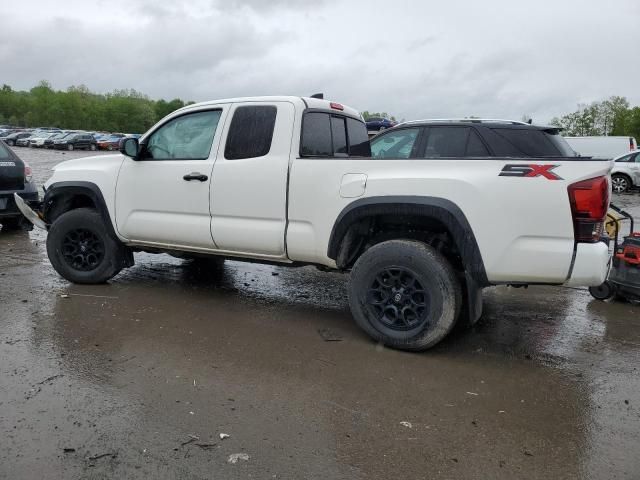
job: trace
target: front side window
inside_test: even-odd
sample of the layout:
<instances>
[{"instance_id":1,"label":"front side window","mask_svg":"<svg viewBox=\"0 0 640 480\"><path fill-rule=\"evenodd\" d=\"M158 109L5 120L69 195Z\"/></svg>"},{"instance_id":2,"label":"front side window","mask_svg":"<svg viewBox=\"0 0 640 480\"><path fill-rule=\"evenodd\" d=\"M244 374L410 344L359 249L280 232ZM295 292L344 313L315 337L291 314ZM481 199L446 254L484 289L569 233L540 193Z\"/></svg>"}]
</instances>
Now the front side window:
<instances>
[{"instance_id":1,"label":"front side window","mask_svg":"<svg viewBox=\"0 0 640 480\"><path fill-rule=\"evenodd\" d=\"M239 106L235 111L230 125L225 148L225 158L231 160L261 157L267 155L270 150L275 126L277 111L277 107L272 105L258 105L254 106Z\"/></svg>"},{"instance_id":2,"label":"front side window","mask_svg":"<svg viewBox=\"0 0 640 480\"><path fill-rule=\"evenodd\" d=\"M171 120L152 133L146 144L146 152L142 158L158 160L187 159L203 160L209 157L213 139L221 114L221 110L212 110L187 114Z\"/></svg>"},{"instance_id":3,"label":"front side window","mask_svg":"<svg viewBox=\"0 0 640 480\"><path fill-rule=\"evenodd\" d=\"M373 158L382 159L406 159L410 157L419 134L419 128L409 128L405 129L395 130L376 138L371 141L371 154Z\"/></svg>"}]
</instances>

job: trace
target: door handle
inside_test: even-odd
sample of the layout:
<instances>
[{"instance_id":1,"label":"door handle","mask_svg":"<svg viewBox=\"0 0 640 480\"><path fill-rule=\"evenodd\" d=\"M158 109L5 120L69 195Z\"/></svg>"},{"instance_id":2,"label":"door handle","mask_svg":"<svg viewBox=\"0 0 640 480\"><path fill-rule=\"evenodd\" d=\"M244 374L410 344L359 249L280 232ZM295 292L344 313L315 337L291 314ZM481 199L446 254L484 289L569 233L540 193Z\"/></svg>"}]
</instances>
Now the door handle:
<instances>
[{"instance_id":1,"label":"door handle","mask_svg":"<svg viewBox=\"0 0 640 480\"><path fill-rule=\"evenodd\" d=\"M200 173L198 172L192 172L192 173L184 175L183 178L186 181L197 180L201 182L207 181L208 180L208 176Z\"/></svg>"}]
</instances>

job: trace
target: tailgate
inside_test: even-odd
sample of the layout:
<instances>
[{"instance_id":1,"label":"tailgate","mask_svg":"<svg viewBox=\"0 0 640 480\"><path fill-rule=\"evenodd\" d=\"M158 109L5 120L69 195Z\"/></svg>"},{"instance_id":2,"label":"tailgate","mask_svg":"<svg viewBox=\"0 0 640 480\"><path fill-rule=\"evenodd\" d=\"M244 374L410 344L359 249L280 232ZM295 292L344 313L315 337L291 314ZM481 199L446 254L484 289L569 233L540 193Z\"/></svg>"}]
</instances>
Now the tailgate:
<instances>
[{"instance_id":1,"label":"tailgate","mask_svg":"<svg viewBox=\"0 0 640 480\"><path fill-rule=\"evenodd\" d=\"M0 190L22 190L24 187L25 176L24 178L25 169L24 164L4 143L0 141Z\"/></svg>"}]
</instances>

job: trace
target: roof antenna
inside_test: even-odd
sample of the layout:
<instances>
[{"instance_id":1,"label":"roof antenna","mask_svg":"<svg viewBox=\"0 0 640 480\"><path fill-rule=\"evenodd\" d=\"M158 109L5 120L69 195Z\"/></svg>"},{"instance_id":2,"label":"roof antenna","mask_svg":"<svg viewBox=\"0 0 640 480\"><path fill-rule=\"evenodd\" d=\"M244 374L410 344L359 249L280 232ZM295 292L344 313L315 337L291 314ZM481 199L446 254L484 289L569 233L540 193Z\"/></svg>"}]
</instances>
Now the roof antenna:
<instances>
[{"instance_id":1,"label":"roof antenna","mask_svg":"<svg viewBox=\"0 0 640 480\"><path fill-rule=\"evenodd\" d=\"M318 93L311 95L310 99L311 98L320 99L324 99L324 94L322 93Z\"/></svg>"},{"instance_id":2,"label":"roof antenna","mask_svg":"<svg viewBox=\"0 0 640 480\"><path fill-rule=\"evenodd\" d=\"M529 118L527 122L527 123L531 125L532 123L532 118Z\"/></svg>"}]
</instances>

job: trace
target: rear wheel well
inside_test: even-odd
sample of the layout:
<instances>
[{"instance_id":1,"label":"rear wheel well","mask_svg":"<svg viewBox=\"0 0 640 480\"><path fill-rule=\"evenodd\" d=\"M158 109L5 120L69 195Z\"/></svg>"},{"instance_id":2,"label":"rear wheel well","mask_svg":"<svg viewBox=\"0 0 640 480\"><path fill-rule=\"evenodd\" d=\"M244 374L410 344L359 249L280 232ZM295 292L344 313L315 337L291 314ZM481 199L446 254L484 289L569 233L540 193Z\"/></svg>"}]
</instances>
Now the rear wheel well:
<instances>
[{"instance_id":1,"label":"rear wheel well","mask_svg":"<svg viewBox=\"0 0 640 480\"><path fill-rule=\"evenodd\" d=\"M481 253L472 228L462 210L452 201L439 197L417 196L384 196L359 199L345 207L338 217L331 233L327 252L327 256L335 261L339 269L348 269L365 249L377 242L395 238L417 239L434 247L451 262L453 266L471 276L480 288L489 285Z\"/></svg>"},{"instance_id":2,"label":"rear wheel well","mask_svg":"<svg viewBox=\"0 0 640 480\"><path fill-rule=\"evenodd\" d=\"M417 214L394 215L390 214L380 214L363 217L352 223L349 227L341 240L335 260L340 269L349 269L366 250L379 243L394 239L404 239L421 241L431 246L442 254L458 272L464 270L464 266L451 232L443 222L435 218Z\"/></svg>"}]
</instances>

